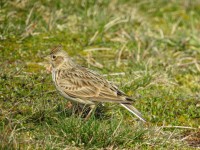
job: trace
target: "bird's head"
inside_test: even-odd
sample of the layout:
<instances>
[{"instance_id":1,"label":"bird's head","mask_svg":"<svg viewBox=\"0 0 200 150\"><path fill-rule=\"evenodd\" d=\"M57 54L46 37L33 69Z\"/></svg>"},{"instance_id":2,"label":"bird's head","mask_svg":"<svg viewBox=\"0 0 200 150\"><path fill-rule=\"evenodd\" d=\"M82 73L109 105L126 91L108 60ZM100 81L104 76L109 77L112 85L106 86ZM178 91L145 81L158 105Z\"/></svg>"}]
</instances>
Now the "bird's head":
<instances>
[{"instance_id":1,"label":"bird's head","mask_svg":"<svg viewBox=\"0 0 200 150\"><path fill-rule=\"evenodd\" d=\"M50 62L50 65L51 63L53 69L59 69L65 67L65 69L72 67L73 67L74 64L69 56L68 56L67 52L64 51L61 45L57 45L59 46L56 46L52 48L49 57L48 55L46 59Z\"/></svg>"}]
</instances>

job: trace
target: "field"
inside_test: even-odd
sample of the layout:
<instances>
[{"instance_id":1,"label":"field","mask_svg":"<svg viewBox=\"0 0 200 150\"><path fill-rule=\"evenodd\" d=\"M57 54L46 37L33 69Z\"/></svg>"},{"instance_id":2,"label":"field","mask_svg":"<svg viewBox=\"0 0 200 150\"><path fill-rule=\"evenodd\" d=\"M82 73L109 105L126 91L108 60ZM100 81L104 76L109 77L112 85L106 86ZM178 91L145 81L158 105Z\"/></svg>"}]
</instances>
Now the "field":
<instances>
[{"instance_id":1,"label":"field","mask_svg":"<svg viewBox=\"0 0 200 150\"><path fill-rule=\"evenodd\" d=\"M0 0L0 7L0 125L0 149L68 149L72 150L87 149L105 149L110 150L115 149L172 149L183 150L200 148L200 20L200 0L194 0L95 0L77 0L73 1L59 0L38 0ZM143 124L127 111L116 104L105 103L87 122L75 112L75 108L69 109L67 105L68 100L59 95L54 86L51 76L46 70L46 63L44 59L49 54L51 47L59 44L63 45L63 47L76 62L100 73L120 87L126 93L136 99L134 106L141 111L147 123Z\"/></svg>"}]
</instances>

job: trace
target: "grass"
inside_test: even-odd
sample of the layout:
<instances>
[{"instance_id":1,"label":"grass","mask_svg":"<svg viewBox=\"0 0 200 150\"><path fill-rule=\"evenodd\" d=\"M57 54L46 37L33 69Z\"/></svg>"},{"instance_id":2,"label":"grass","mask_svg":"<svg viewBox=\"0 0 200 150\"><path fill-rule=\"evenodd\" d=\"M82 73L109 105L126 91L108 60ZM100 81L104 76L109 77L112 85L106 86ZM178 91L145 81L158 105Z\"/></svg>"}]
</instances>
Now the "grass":
<instances>
[{"instance_id":1,"label":"grass","mask_svg":"<svg viewBox=\"0 0 200 150\"><path fill-rule=\"evenodd\" d=\"M2 0L0 4L0 60L0 145L0 149L195 149L200 147L199 127L200 121L200 49L199 23L200 5L198 0L188 1L142 0L82 1L38 1L32 0L10 1ZM105 104L105 111L106 117L92 117L86 122L66 107L66 100L56 92L51 77L45 70L44 57L49 54L50 47L61 43L65 49L78 63L104 74L107 78L117 84L123 91L137 99L135 105L142 113L147 120L148 124L142 124L134 117L125 110L116 105Z\"/></svg>"}]
</instances>

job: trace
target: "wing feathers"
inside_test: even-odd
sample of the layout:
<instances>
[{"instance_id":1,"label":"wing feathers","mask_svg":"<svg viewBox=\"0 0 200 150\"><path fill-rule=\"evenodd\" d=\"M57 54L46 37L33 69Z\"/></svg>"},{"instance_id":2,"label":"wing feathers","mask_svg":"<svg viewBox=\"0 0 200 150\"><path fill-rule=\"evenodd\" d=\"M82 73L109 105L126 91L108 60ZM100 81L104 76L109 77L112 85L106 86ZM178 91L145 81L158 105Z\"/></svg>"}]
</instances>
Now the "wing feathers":
<instances>
[{"instance_id":1,"label":"wing feathers","mask_svg":"<svg viewBox=\"0 0 200 150\"><path fill-rule=\"evenodd\" d=\"M129 111L136 116L141 120L144 122L147 122L145 120L142 116L140 112L134 107L130 104L121 104L121 106L123 106L125 108Z\"/></svg>"},{"instance_id":2,"label":"wing feathers","mask_svg":"<svg viewBox=\"0 0 200 150\"><path fill-rule=\"evenodd\" d=\"M87 69L81 67L79 68L73 68L69 70L62 70L62 71L58 77L60 77L61 78L57 80L57 85L62 88L60 90L64 91L65 93L74 97L85 99L89 99L92 101L97 101L101 102L103 101L118 102L116 103L123 102L131 103L126 100L127 96L124 93L117 89L117 87L112 84L99 75Z\"/></svg>"}]
</instances>

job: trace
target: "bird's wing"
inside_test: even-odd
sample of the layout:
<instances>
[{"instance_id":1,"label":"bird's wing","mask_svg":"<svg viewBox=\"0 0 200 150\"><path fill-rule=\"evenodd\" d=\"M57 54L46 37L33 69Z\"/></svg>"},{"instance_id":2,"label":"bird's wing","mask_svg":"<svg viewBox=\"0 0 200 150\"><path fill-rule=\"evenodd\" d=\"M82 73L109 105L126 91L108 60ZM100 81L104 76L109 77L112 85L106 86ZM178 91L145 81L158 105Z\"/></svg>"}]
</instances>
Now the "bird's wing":
<instances>
[{"instance_id":1,"label":"bird's wing","mask_svg":"<svg viewBox=\"0 0 200 150\"><path fill-rule=\"evenodd\" d=\"M59 78L57 82L58 87L68 95L75 98L87 99L88 100L102 102L109 102L126 103L130 103L129 99L125 99L127 98L124 93L117 89L118 88L106 80L100 75L96 73L85 68L79 67L81 68L75 68L68 70L64 70L59 73Z\"/></svg>"}]
</instances>

